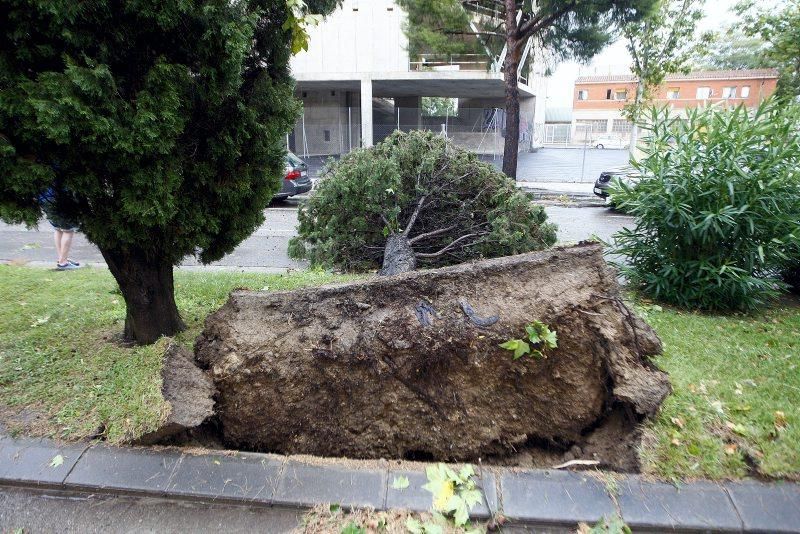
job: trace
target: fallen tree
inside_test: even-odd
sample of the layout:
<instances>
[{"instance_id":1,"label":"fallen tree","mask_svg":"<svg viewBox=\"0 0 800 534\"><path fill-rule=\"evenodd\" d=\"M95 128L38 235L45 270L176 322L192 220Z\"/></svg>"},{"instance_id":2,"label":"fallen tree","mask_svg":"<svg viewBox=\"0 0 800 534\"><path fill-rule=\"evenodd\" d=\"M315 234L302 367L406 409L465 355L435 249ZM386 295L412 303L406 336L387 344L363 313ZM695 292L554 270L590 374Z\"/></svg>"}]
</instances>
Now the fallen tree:
<instances>
[{"instance_id":1,"label":"fallen tree","mask_svg":"<svg viewBox=\"0 0 800 534\"><path fill-rule=\"evenodd\" d=\"M546 443L565 450L583 443L608 420L625 418L632 424L655 413L670 389L667 377L646 359L660 352L661 344L654 332L622 303L614 273L607 267L598 244L583 245L311 289L271 293L233 291L227 304L208 318L196 345L196 358L210 373L218 390L217 412L228 446L279 452L367 458L401 458L466 460L506 455L534 444ZM544 357L525 355L518 359L499 344L526 335L526 328L538 320L558 334L558 348L538 346ZM608 441L621 441L623 437L606 431Z\"/></svg>"},{"instance_id":2,"label":"fallen tree","mask_svg":"<svg viewBox=\"0 0 800 534\"><path fill-rule=\"evenodd\" d=\"M418 264L428 267L451 265L474 259L511 255L547 248L556 242L555 226L546 222L547 216L542 207L533 203L527 194L517 189L514 182L490 164L480 161L476 155L455 145L443 136L424 131L402 132L397 131L375 147L350 153L334 164L322 180L315 194L299 211L299 235L291 240L289 250L291 257L310 260L311 264L351 271L365 271L380 268L381 275L391 275L414 270Z\"/></svg>"}]
</instances>

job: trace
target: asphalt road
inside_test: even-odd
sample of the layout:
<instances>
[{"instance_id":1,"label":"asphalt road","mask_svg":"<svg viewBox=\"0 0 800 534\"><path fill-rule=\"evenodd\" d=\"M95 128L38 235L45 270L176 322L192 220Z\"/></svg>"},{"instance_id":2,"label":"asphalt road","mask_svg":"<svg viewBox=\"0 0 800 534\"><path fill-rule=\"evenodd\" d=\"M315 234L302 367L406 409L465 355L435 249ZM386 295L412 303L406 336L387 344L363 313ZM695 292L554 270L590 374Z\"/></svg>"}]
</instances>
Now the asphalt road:
<instances>
[{"instance_id":1,"label":"asphalt road","mask_svg":"<svg viewBox=\"0 0 800 534\"><path fill-rule=\"evenodd\" d=\"M256 270L268 272L283 272L287 270L305 268L305 263L292 260L287 255L288 240L296 233L297 217L297 202L280 202L267 209L265 223L231 253L220 260L211 264L211 268ZM604 207L573 207L547 206L546 210L551 220L559 226L558 238L561 243L574 243L595 235L608 241L614 233L630 222L631 218L614 212ZM22 226L14 226L0 223L0 261L46 266L55 265L55 252L50 225L44 220L37 230L28 230ZM101 253L79 233L75 239L71 257L86 264L104 264ZM182 267L198 268L199 264L192 256L183 261Z\"/></svg>"},{"instance_id":2,"label":"asphalt road","mask_svg":"<svg viewBox=\"0 0 800 534\"><path fill-rule=\"evenodd\" d=\"M301 519L296 511L272 507L245 507L228 505L170 501L158 499L80 494L73 495L53 492L35 492L18 488L0 487L0 532L49 533L101 533L105 534L124 533L246 533L259 532L280 533L289 532L299 524Z\"/></svg>"}]
</instances>

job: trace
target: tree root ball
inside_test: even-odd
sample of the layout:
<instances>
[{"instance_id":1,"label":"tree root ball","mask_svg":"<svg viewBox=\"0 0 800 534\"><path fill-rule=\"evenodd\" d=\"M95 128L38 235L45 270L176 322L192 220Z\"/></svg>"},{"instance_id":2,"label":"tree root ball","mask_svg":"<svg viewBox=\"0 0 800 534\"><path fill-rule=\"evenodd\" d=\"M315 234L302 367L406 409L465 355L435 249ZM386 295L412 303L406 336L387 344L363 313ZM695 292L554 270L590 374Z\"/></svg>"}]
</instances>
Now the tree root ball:
<instances>
[{"instance_id":1,"label":"tree root ball","mask_svg":"<svg viewBox=\"0 0 800 534\"><path fill-rule=\"evenodd\" d=\"M668 378L647 359L661 351L661 343L653 330L630 310L621 299L614 272L605 264L599 244L583 243L576 246L309 289L271 293L234 291L225 305L209 317L196 346L196 358L210 373L218 391L217 411L226 444L240 448L356 458L400 458L458 460L509 456L535 442L567 450L585 442L612 417L620 428L635 428L637 422L655 413L670 390ZM558 348L544 350L542 359L527 355L517 359L499 344L526 335L526 326L537 319L557 332ZM632 424L619 425L620 414Z\"/></svg>"}]
</instances>

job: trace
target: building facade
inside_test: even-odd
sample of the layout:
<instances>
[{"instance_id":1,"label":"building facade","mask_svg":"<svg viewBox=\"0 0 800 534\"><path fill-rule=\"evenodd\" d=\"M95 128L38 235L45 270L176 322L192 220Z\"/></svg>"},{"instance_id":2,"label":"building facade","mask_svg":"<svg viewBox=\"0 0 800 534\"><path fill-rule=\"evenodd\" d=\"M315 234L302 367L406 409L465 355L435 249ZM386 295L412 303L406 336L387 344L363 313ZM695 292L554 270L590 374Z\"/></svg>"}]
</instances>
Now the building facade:
<instances>
[{"instance_id":1,"label":"building facade","mask_svg":"<svg viewBox=\"0 0 800 534\"><path fill-rule=\"evenodd\" d=\"M344 0L341 7L310 31L308 50L297 54L291 61L292 74L297 81L296 94L303 104L305 111L286 141L291 150L302 156L323 156L343 154L359 146L370 146L395 130L427 129L444 133L463 146L478 152L491 154L502 153L504 125L504 82L498 67L503 62L489 56L413 58L409 56L407 38L403 29L407 14L392 0ZM519 82L521 101L521 148L533 144L533 126L537 102L535 89L526 83ZM458 99L453 109L438 116L427 113L422 100L427 97ZM539 116L544 121L543 109Z\"/></svg>"},{"instance_id":2,"label":"building facade","mask_svg":"<svg viewBox=\"0 0 800 534\"><path fill-rule=\"evenodd\" d=\"M773 69L756 69L752 70L703 71L669 75L656 92L654 99L655 105L669 105L678 115L688 108L714 104L755 106L775 92L779 72ZM611 76L583 76L576 79L573 98L572 137L577 142L594 140L601 136L616 137L620 139L629 139L632 126L624 116L622 108L636 97L637 77L630 75Z\"/></svg>"}]
</instances>

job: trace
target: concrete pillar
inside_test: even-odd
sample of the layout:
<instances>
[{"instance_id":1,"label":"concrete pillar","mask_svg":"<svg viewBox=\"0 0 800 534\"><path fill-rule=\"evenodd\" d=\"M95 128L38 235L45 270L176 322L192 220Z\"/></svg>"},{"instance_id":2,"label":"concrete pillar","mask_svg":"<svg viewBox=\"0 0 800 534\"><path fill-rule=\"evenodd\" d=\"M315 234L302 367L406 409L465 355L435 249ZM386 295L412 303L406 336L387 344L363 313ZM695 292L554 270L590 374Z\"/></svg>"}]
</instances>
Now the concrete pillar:
<instances>
[{"instance_id":1,"label":"concrete pillar","mask_svg":"<svg viewBox=\"0 0 800 534\"><path fill-rule=\"evenodd\" d=\"M522 134L524 128L526 132L526 136L524 139L524 145L521 141L520 150L529 151L533 148L533 143L534 125L536 109L536 97L531 97L529 98L520 98L520 133Z\"/></svg>"},{"instance_id":2,"label":"concrete pillar","mask_svg":"<svg viewBox=\"0 0 800 534\"><path fill-rule=\"evenodd\" d=\"M397 114L399 109L399 121L401 128L405 131L412 129L422 129L422 116L421 112L422 102L422 97L418 96L394 98L396 113Z\"/></svg>"},{"instance_id":3,"label":"concrete pillar","mask_svg":"<svg viewBox=\"0 0 800 534\"><path fill-rule=\"evenodd\" d=\"M366 77L361 79L360 103L361 101L361 125L362 147L371 147L373 144L373 117L372 94L372 81L370 77Z\"/></svg>"}]
</instances>

